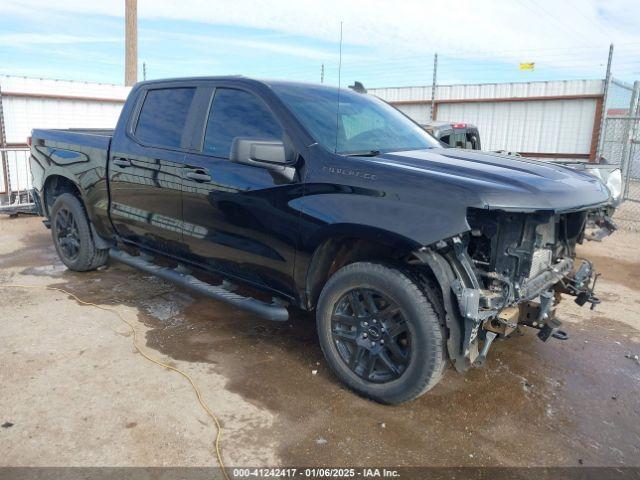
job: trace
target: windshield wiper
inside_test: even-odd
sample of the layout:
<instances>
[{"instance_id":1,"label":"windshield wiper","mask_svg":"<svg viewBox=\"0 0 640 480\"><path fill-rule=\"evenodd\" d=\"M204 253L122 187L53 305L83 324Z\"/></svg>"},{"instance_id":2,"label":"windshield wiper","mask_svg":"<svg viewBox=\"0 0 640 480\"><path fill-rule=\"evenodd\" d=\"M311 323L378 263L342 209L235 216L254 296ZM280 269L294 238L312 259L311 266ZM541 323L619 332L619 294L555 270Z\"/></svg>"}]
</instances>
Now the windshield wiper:
<instances>
[{"instance_id":1,"label":"windshield wiper","mask_svg":"<svg viewBox=\"0 0 640 480\"><path fill-rule=\"evenodd\" d=\"M351 157L355 156L368 157L374 157L379 155L381 151L377 150L362 150L364 151L354 152L350 152L342 154L345 156Z\"/></svg>"}]
</instances>

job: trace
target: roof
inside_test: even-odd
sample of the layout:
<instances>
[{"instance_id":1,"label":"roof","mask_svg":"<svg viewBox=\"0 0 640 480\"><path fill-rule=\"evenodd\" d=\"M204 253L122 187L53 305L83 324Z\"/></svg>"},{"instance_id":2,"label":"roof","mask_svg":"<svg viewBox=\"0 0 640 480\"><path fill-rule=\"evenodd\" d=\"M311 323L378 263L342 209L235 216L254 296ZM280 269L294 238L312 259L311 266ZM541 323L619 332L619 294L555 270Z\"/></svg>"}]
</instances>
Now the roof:
<instances>
[{"instance_id":1,"label":"roof","mask_svg":"<svg viewBox=\"0 0 640 480\"><path fill-rule=\"evenodd\" d=\"M299 82L286 80L270 79L260 79L242 76L243 75L228 75L226 76L210 76L184 77L157 79L139 82L135 85L151 85L161 83L191 81L237 81L243 83L248 83L259 84L271 87L272 86L286 86L305 87L324 88L333 90L337 90L339 88L323 84L308 82ZM342 87L343 90L348 87Z\"/></svg>"}]
</instances>

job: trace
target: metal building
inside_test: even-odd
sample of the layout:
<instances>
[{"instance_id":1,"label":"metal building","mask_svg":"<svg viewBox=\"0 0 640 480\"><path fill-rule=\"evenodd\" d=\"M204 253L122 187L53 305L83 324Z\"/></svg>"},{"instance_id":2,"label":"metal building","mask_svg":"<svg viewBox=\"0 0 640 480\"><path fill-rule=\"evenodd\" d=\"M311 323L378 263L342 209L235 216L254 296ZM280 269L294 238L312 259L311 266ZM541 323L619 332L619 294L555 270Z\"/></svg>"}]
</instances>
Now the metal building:
<instances>
[{"instance_id":1,"label":"metal building","mask_svg":"<svg viewBox=\"0 0 640 480\"><path fill-rule=\"evenodd\" d=\"M530 157L547 158L595 160L603 108L603 80L558 81L436 86L433 120L473 123L479 128L483 149L514 151ZM374 88L367 91L396 106L420 124L429 121L431 109L431 86L422 87Z\"/></svg>"},{"instance_id":2,"label":"metal building","mask_svg":"<svg viewBox=\"0 0 640 480\"><path fill-rule=\"evenodd\" d=\"M114 128L123 104L130 88L116 85L8 76L0 76L0 195L4 194L3 204L23 201L31 182L27 160L28 156L27 139L33 128Z\"/></svg>"},{"instance_id":3,"label":"metal building","mask_svg":"<svg viewBox=\"0 0 640 480\"><path fill-rule=\"evenodd\" d=\"M33 128L68 128L72 127L93 128L113 128L130 88L116 85L8 76L0 76L0 92L4 117L6 143L10 145L24 145Z\"/></svg>"}]
</instances>

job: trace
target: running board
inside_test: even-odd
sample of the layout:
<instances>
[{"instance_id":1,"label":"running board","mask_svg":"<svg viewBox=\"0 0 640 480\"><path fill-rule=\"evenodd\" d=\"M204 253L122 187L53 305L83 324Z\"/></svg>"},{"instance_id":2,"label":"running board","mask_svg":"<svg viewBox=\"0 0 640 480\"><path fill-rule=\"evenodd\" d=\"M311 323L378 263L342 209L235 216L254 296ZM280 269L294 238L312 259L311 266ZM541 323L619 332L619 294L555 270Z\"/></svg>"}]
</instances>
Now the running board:
<instances>
[{"instance_id":1,"label":"running board","mask_svg":"<svg viewBox=\"0 0 640 480\"><path fill-rule=\"evenodd\" d=\"M108 253L112 258L128 265L159 277L212 298L252 312L263 318L274 321L287 321L289 317L287 309L278 303L268 304L254 298L245 297L219 286L209 284L198 279L181 269L174 269L155 264L141 256L133 256L119 249L111 248Z\"/></svg>"}]
</instances>

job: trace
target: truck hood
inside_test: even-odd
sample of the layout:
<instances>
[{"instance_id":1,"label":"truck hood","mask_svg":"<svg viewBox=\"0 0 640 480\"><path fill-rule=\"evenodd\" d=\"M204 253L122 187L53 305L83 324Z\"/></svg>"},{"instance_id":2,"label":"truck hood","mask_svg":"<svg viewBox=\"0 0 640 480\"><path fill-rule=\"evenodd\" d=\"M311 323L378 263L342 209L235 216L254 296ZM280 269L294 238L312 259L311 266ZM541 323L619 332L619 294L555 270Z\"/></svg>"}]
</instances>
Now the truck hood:
<instances>
[{"instance_id":1,"label":"truck hood","mask_svg":"<svg viewBox=\"0 0 640 480\"><path fill-rule=\"evenodd\" d=\"M475 206L482 208L524 211L529 210L547 210L560 211L575 210L605 204L610 200L609 191L601 181L591 175L559 165L526 158L480 152L471 150L438 148L434 149L384 153L376 157L366 159L388 168L406 170L439 184L449 184L452 188L451 193L463 190Z\"/></svg>"}]
</instances>

